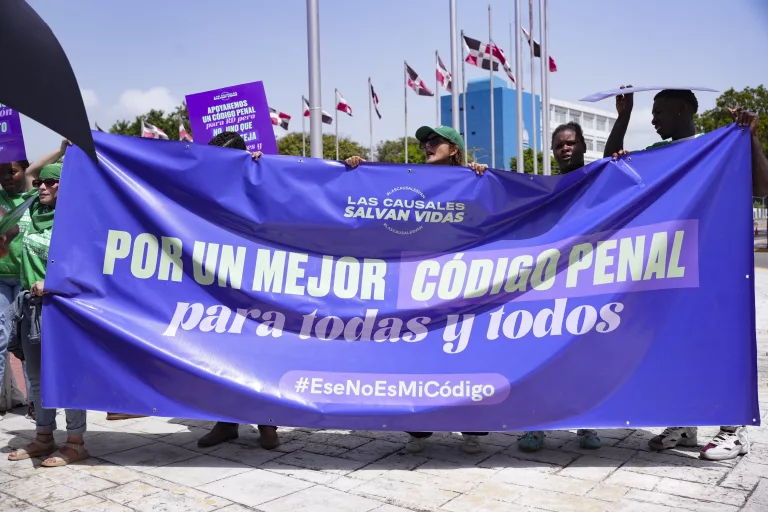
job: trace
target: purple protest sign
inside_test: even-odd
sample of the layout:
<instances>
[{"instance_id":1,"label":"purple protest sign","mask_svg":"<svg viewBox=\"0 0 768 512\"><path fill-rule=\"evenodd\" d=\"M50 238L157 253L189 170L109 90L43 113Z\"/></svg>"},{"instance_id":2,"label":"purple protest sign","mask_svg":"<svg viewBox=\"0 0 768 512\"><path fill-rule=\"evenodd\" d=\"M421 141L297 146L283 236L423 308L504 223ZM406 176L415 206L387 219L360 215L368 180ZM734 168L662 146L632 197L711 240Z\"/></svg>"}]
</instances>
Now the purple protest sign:
<instances>
[{"instance_id":1,"label":"purple protest sign","mask_svg":"<svg viewBox=\"0 0 768 512\"><path fill-rule=\"evenodd\" d=\"M4 163L22 160L26 160L26 154L19 114L18 112L0 103L0 163Z\"/></svg>"},{"instance_id":2,"label":"purple protest sign","mask_svg":"<svg viewBox=\"0 0 768 512\"><path fill-rule=\"evenodd\" d=\"M249 151L261 151L267 154L278 154L277 147L263 84L259 81L210 91L187 95L186 100L193 136L198 143L207 144L210 139L224 131L234 131L242 136Z\"/></svg>"}]
</instances>

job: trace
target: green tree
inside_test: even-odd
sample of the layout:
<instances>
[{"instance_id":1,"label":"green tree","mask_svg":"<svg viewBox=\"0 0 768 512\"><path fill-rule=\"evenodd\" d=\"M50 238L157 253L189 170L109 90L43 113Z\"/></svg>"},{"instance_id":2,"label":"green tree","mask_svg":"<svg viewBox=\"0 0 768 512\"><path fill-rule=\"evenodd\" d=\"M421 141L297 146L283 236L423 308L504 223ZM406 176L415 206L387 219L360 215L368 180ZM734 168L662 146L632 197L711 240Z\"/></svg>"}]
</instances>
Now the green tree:
<instances>
[{"instance_id":1,"label":"green tree","mask_svg":"<svg viewBox=\"0 0 768 512\"><path fill-rule=\"evenodd\" d=\"M694 121L698 132L708 132L723 126L731 124L733 120L727 109L732 108L741 108L757 114L759 124L758 133L764 152L768 154L768 90L762 85L755 87L747 87L741 91L737 91L733 88L728 89L717 98L715 108L696 115Z\"/></svg>"},{"instance_id":2,"label":"green tree","mask_svg":"<svg viewBox=\"0 0 768 512\"><path fill-rule=\"evenodd\" d=\"M182 103L172 112L167 113L162 110L151 109L148 113L136 117L133 121L127 120L118 120L108 129L109 133L137 136L141 136L141 120L143 119L147 122L156 126L165 132L171 140L177 140L180 121L183 121L188 133L192 135L186 103Z\"/></svg>"},{"instance_id":3,"label":"green tree","mask_svg":"<svg viewBox=\"0 0 768 512\"><path fill-rule=\"evenodd\" d=\"M404 145L405 137L397 139L381 141L377 146L376 150L377 156L377 161L393 163L405 163L405 147ZM426 162L426 156L423 150L420 149L418 140L412 137L408 137L408 159L409 163L418 164L422 164Z\"/></svg>"},{"instance_id":4,"label":"green tree","mask_svg":"<svg viewBox=\"0 0 768 512\"><path fill-rule=\"evenodd\" d=\"M277 140L278 150L279 154L284 155L302 156L303 145L301 132L291 132ZM356 142L346 137L339 137L339 159L344 160L352 156L360 156L367 160L369 151L364 147ZM323 148L324 158L329 159L335 159L335 136L331 134L323 134ZM310 149L310 137L308 133L306 136L306 153L309 157Z\"/></svg>"},{"instance_id":5,"label":"green tree","mask_svg":"<svg viewBox=\"0 0 768 512\"><path fill-rule=\"evenodd\" d=\"M529 174L533 174L533 148L524 149L524 173ZM555 159L551 156L551 171L552 175L559 174L559 169ZM539 173L542 173L543 167L543 153L539 152L537 155L537 162ZM516 172L517 170L517 157L511 157L510 162L510 167L511 171Z\"/></svg>"}]
</instances>

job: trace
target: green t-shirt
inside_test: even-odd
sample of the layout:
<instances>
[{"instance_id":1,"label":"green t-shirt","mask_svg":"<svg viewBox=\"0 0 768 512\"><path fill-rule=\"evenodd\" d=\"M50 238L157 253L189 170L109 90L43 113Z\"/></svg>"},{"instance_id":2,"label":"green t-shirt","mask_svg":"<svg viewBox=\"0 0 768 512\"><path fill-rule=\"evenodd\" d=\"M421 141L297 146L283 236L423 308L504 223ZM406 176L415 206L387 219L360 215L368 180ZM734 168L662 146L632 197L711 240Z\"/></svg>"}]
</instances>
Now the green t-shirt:
<instances>
[{"instance_id":1,"label":"green t-shirt","mask_svg":"<svg viewBox=\"0 0 768 512\"><path fill-rule=\"evenodd\" d=\"M662 147L675 143L682 142L694 139L704 135L703 133L701 134L697 134L693 136L681 139L675 140L666 140L655 143L647 147L646 150L655 148Z\"/></svg>"},{"instance_id":2,"label":"green t-shirt","mask_svg":"<svg viewBox=\"0 0 768 512\"><path fill-rule=\"evenodd\" d=\"M38 233L30 234L28 230L25 230L22 240L21 262L20 269L21 285L24 290L30 290L34 283L45 279L48 255L52 228ZM31 221L31 217L28 209L20 223L26 222L28 226Z\"/></svg>"},{"instance_id":3,"label":"green t-shirt","mask_svg":"<svg viewBox=\"0 0 768 512\"><path fill-rule=\"evenodd\" d=\"M23 234L30 220L28 211L19 223L19 233L14 239L9 246L10 252L6 257L0 259L0 278L19 278ZM10 211L23 202L29 196L26 194L10 194L0 188L0 207L7 212Z\"/></svg>"}]
</instances>

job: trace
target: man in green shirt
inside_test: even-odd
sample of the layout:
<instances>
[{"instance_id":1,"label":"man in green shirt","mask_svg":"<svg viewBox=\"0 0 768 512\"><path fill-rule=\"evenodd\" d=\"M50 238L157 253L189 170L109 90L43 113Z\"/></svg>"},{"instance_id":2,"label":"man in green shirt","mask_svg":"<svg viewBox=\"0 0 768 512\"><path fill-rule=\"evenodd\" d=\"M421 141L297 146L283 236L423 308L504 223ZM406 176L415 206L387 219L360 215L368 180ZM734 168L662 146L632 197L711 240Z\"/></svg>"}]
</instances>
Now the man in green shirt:
<instances>
[{"instance_id":1,"label":"man in green shirt","mask_svg":"<svg viewBox=\"0 0 768 512\"><path fill-rule=\"evenodd\" d=\"M645 149L651 149L696 138L694 117L698 109L698 102L693 92L688 90L662 90L654 98L652 123L662 140ZM749 126L751 137L752 169L752 180L753 196L762 197L768 195L768 161L762 149L762 144L758 136L758 120L757 115L738 108L734 109L727 109L734 120L740 126ZM701 451L701 457L710 460L722 460L733 459L750 451L750 443L745 426L721 426L720 431ZM633 107L633 94L617 95L616 102L618 118L607 141L604 156L612 156L616 158L629 153L623 149L625 136ZM652 449L661 450L681 446L698 446L697 427L669 427L649 441L649 445Z\"/></svg>"}]
</instances>

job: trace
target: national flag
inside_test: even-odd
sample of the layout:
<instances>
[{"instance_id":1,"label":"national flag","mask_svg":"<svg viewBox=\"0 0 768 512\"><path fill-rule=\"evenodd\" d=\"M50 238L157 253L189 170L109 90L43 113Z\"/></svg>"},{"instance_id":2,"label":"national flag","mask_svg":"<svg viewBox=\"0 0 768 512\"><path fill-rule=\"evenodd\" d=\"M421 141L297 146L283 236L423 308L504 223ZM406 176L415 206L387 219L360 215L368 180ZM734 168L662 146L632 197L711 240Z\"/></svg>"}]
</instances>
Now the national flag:
<instances>
[{"instance_id":1,"label":"national flag","mask_svg":"<svg viewBox=\"0 0 768 512\"><path fill-rule=\"evenodd\" d=\"M541 51L540 44L534 39L532 44L529 32L523 27L521 27L525 38L529 41L529 45L533 44L534 52L535 57L541 58ZM557 68L556 64L553 58L549 55L549 72L556 72Z\"/></svg>"},{"instance_id":2,"label":"national flag","mask_svg":"<svg viewBox=\"0 0 768 512\"><path fill-rule=\"evenodd\" d=\"M494 58L494 61L497 61L501 63L503 68L509 79L513 82L515 82L515 77L502 49L497 46L491 41L490 48L491 46L491 52Z\"/></svg>"},{"instance_id":3,"label":"national flag","mask_svg":"<svg viewBox=\"0 0 768 512\"><path fill-rule=\"evenodd\" d=\"M322 122L326 124L332 124L332 117L324 110L322 110ZM310 117L310 106L308 100L303 96L302 98L306 106L305 112L304 113L304 117Z\"/></svg>"},{"instance_id":4,"label":"national flag","mask_svg":"<svg viewBox=\"0 0 768 512\"><path fill-rule=\"evenodd\" d=\"M289 123L291 116L281 112L279 112L274 109L270 108L270 114L271 120L273 125L278 126L288 131Z\"/></svg>"},{"instance_id":5,"label":"national flag","mask_svg":"<svg viewBox=\"0 0 768 512\"><path fill-rule=\"evenodd\" d=\"M338 90L336 90L337 104L337 110L347 113L350 116L352 116L352 108L346 101Z\"/></svg>"},{"instance_id":6,"label":"national flag","mask_svg":"<svg viewBox=\"0 0 768 512\"><path fill-rule=\"evenodd\" d=\"M373 105L377 115L378 116L380 120L382 117L379 111L378 106L379 100L377 95L372 85L369 80L370 88L370 93L373 101Z\"/></svg>"},{"instance_id":7,"label":"national flag","mask_svg":"<svg viewBox=\"0 0 768 512\"><path fill-rule=\"evenodd\" d=\"M179 131L179 139L180 141L184 141L193 142L193 139L191 135L187 132L183 123L183 120L180 120Z\"/></svg>"},{"instance_id":8,"label":"national flag","mask_svg":"<svg viewBox=\"0 0 768 512\"><path fill-rule=\"evenodd\" d=\"M426 84L410 66L406 62L405 64L406 68L408 77L407 81L407 85L415 91L418 95L425 96L434 96L434 92L430 91Z\"/></svg>"},{"instance_id":9,"label":"national flag","mask_svg":"<svg viewBox=\"0 0 768 512\"><path fill-rule=\"evenodd\" d=\"M464 44L467 50L468 55L465 59L465 62L483 69L490 70L492 65L494 71L499 71L499 62L493 57L491 47L489 44L482 43L478 40L463 36Z\"/></svg>"},{"instance_id":10,"label":"national flag","mask_svg":"<svg viewBox=\"0 0 768 512\"><path fill-rule=\"evenodd\" d=\"M159 128L151 124L146 122L142 118L141 123L142 138L147 138L169 140L168 136Z\"/></svg>"},{"instance_id":11,"label":"national flag","mask_svg":"<svg viewBox=\"0 0 768 512\"><path fill-rule=\"evenodd\" d=\"M95 122L95 126L96 130L101 132L105 132L105 130L104 130L99 126L97 122Z\"/></svg>"},{"instance_id":12,"label":"national flag","mask_svg":"<svg viewBox=\"0 0 768 512\"><path fill-rule=\"evenodd\" d=\"M452 92L452 75L447 69L438 55L437 58L436 73L436 77L439 83L444 87L447 92Z\"/></svg>"}]
</instances>

